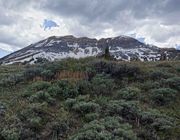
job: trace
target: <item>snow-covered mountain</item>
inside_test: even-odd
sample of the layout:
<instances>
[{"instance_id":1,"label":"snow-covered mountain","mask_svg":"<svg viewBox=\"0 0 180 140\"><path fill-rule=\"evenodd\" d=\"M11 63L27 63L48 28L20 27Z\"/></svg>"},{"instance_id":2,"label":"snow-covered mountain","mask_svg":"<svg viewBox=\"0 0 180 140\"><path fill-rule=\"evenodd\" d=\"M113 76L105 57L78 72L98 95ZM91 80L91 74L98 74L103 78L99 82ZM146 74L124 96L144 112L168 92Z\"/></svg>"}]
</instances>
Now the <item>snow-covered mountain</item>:
<instances>
[{"instance_id":1,"label":"snow-covered mountain","mask_svg":"<svg viewBox=\"0 0 180 140\"><path fill-rule=\"evenodd\" d=\"M22 49L4 57L4 58L0 59L0 63L3 64L23 63L27 63L32 64L36 62L38 58L45 58L49 60L50 61L59 60L61 59L70 57L71 58L82 58L92 56L97 56L103 54L106 47L109 47L110 54L116 59L119 60L124 60L128 61L132 60L151 61L156 61L161 59L162 55L164 56L165 54L166 58L173 58L177 57L178 54L179 57L179 51L168 49L161 49L155 46L149 45L144 44L133 38L125 36L121 36L110 38L103 38L98 40L85 37L77 38L73 36L65 36L61 37L53 36L46 39L30 45Z\"/></svg>"}]
</instances>

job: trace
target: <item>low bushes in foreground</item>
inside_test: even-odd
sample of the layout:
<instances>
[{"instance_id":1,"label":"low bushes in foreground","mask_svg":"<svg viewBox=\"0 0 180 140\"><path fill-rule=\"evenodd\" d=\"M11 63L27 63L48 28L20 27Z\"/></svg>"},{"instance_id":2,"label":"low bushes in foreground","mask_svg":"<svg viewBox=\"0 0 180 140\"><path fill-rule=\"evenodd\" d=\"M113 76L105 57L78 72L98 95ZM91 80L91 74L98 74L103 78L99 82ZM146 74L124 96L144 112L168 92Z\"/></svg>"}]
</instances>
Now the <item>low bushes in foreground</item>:
<instances>
[{"instance_id":1,"label":"low bushes in foreground","mask_svg":"<svg viewBox=\"0 0 180 140\"><path fill-rule=\"evenodd\" d=\"M179 118L180 114L179 101L180 82L179 78L180 74L178 69L180 65L179 61L155 62L122 62L110 61L94 58L86 59L68 59L60 61L44 63L26 66L0 67L0 139L5 140L34 140L38 139L47 140L64 140L68 139L77 140L128 140L174 140L179 139ZM56 76L58 71L79 72L86 73L87 78L83 79L73 79L70 77L63 80L57 80Z\"/></svg>"},{"instance_id":2,"label":"low bushes in foreground","mask_svg":"<svg viewBox=\"0 0 180 140\"><path fill-rule=\"evenodd\" d=\"M174 102L176 98L177 91L169 88L158 88L160 89L155 89L151 91L151 93L150 97L152 102L156 105L160 105L160 106L164 105L168 105L170 103Z\"/></svg>"},{"instance_id":3,"label":"low bushes in foreground","mask_svg":"<svg viewBox=\"0 0 180 140\"><path fill-rule=\"evenodd\" d=\"M118 140L122 139L129 140L136 140L137 138L136 134L133 132L132 127L130 124L126 123L123 122L122 118L118 117L106 117L104 118L99 120L95 120L89 123L84 125L74 136L70 137L70 140L80 140L85 139L92 140L96 139L103 140Z\"/></svg>"}]
</instances>

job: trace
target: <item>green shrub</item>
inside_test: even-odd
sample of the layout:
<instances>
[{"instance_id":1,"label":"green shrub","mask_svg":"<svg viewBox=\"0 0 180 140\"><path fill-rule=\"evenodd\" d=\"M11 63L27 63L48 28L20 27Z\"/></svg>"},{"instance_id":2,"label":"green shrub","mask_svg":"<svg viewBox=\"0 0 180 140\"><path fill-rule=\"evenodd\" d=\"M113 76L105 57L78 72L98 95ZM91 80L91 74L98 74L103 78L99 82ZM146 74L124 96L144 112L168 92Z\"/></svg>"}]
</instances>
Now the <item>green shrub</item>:
<instances>
[{"instance_id":1,"label":"green shrub","mask_svg":"<svg viewBox=\"0 0 180 140\"><path fill-rule=\"evenodd\" d=\"M61 64L59 63L61 62L57 62L53 61L55 62L45 63L40 66L44 68L42 72L41 71L41 75L43 71L49 71L47 72L51 75L52 72L54 74L53 79L54 77L56 72L59 72L60 70L64 70L64 66Z\"/></svg>"},{"instance_id":2,"label":"green shrub","mask_svg":"<svg viewBox=\"0 0 180 140\"><path fill-rule=\"evenodd\" d=\"M161 63L160 63L155 66L160 67L165 67L169 68L173 66L169 63L165 62Z\"/></svg>"},{"instance_id":3,"label":"green shrub","mask_svg":"<svg viewBox=\"0 0 180 140\"><path fill-rule=\"evenodd\" d=\"M99 118L99 114L97 113L88 113L90 114L86 114L85 117L85 121L88 122L95 120Z\"/></svg>"},{"instance_id":4,"label":"green shrub","mask_svg":"<svg viewBox=\"0 0 180 140\"><path fill-rule=\"evenodd\" d=\"M83 102L78 102L72 106L72 110L76 112L81 114L85 114L98 111L100 107L98 104L91 102L85 102L81 101Z\"/></svg>"},{"instance_id":5,"label":"green shrub","mask_svg":"<svg viewBox=\"0 0 180 140\"><path fill-rule=\"evenodd\" d=\"M117 91L115 97L115 99L119 99L132 100L138 99L138 98L140 95L140 89L133 87L126 87L128 88L124 88L122 89Z\"/></svg>"},{"instance_id":6,"label":"green shrub","mask_svg":"<svg viewBox=\"0 0 180 140\"><path fill-rule=\"evenodd\" d=\"M17 116L18 116L18 117L22 124L23 123L25 128L28 128L38 130L42 129L42 128L45 122L46 124L48 119L48 112L47 114L48 109L47 108L47 104L45 103L41 104L43 103L34 103L32 104L31 104L20 112L19 112Z\"/></svg>"},{"instance_id":7,"label":"green shrub","mask_svg":"<svg viewBox=\"0 0 180 140\"><path fill-rule=\"evenodd\" d=\"M149 139L147 140L154 139L168 139L168 135L171 135L171 131L176 127L176 124L174 119L165 115L157 110L153 109L149 109L145 111L141 110L137 113L137 118L133 121L142 129L138 130L137 129L138 137L141 139ZM162 137L162 134L168 134L167 136L163 135Z\"/></svg>"},{"instance_id":8,"label":"green shrub","mask_svg":"<svg viewBox=\"0 0 180 140\"><path fill-rule=\"evenodd\" d=\"M18 129L16 128L9 128L11 129L7 128L4 128L0 133L0 134L4 140L19 140L20 138L20 134Z\"/></svg>"},{"instance_id":9,"label":"green shrub","mask_svg":"<svg viewBox=\"0 0 180 140\"><path fill-rule=\"evenodd\" d=\"M149 75L151 80L157 80L166 79L170 77L171 77L175 76L173 74L162 71L158 70L155 70L151 72L150 75Z\"/></svg>"},{"instance_id":10,"label":"green shrub","mask_svg":"<svg viewBox=\"0 0 180 140\"><path fill-rule=\"evenodd\" d=\"M51 90L47 90L50 89L51 85L51 83L43 81L38 81L40 82L36 82L29 86L27 90L22 94L22 97L26 97L28 98L30 102L44 102L44 101L48 103L52 104L56 101L52 98L53 96L53 94L51 93L46 92L49 91L53 91Z\"/></svg>"},{"instance_id":11,"label":"green shrub","mask_svg":"<svg viewBox=\"0 0 180 140\"><path fill-rule=\"evenodd\" d=\"M65 107L66 105L67 109L71 110L74 105L80 103L84 102L82 103L88 103L89 101L89 97L90 99L89 95L79 95L79 96L74 99L75 98L71 99L73 98L68 98L65 102Z\"/></svg>"},{"instance_id":12,"label":"green shrub","mask_svg":"<svg viewBox=\"0 0 180 140\"><path fill-rule=\"evenodd\" d=\"M175 120L170 117L167 116L163 114L157 110L153 109L148 109L150 110L140 112L140 121L141 125L145 126L147 129L148 130L155 129L153 130L160 131L165 131L171 129L176 126L175 124Z\"/></svg>"},{"instance_id":13,"label":"green shrub","mask_svg":"<svg viewBox=\"0 0 180 140\"><path fill-rule=\"evenodd\" d=\"M24 72L24 76L26 80L33 80L33 78L37 76L41 76L41 74L44 69L41 67L39 67L35 66L37 67L33 67L27 68Z\"/></svg>"},{"instance_id":14,"label":"green shrub","mask_svg":"<svg viewBox=\"0 0 180 140\"><path fill-rule=\"evenodd\" d=\"M95 69L93 68L95 67L87 67L85 70L85 71L88 75L88 80L90 81L96 74L97 73Z\"/></svg>"},{"instance_id":15,"label":"green shrub","mask_svg":"<svg viewBox=\"0 0 180 140\"><path fill-rule=\"evenodd\" d=\"M41 102L39 103L43 102L46 102L52 104L56 103L55 102L55 100L51 97L49 93L42 91L40 91L36 93L31 96L30 96L29 100L31 101L29 102Z\"/></svg>"},{"instance_id":16,"label":"green shrub","mask_svg":"<svg viewBox=\"0 0 180 140\"><path fill-rule=\"evenodd\" d=\"M153 103L157 105L167 105L175 100L176 96L175 96L177 92L175 90L168 88L158 88L160 89L155 89L151 91L151 93L150 97Z\"/></svg>"},{"instance_id":17,"label":"green shrub","mask_svg":"<svg viewBox=\"0 0 180 140\"><path fill-rule=\"evenodd\" d=\"M10 75L0 80L0 86L3 87L10 87L15 86L21 82L25 80L24 79L23 75L19 74L12 74L14 75Z\"/></svg>"},{"instance_id":18,"label":"green shrub","mask_svg":"<svg viewBox=\"0 0 180 140\"><path fill-rule=\"evenodd\" d=\"M71 122L68 120L66 120L67 118L65 120L61 120L61 119L53 121L50 125L51 125L52 134L51 138L52 140L63 139L67 136L65 135L69 135L68 131L70 130L70 126L72 126Z\"/></svg>"},{"instance_id":19,"label":"green shrub","mask_svg":"<svg viewBox=\"0 0 180 140\"><path fill-rule=\"evenodd\" d=\"M62 81L58 81L54 84L60 88L59 90L62 92L62 96L66 99L69 98L73 98L79 95L78 88L76 85L77 84L70 83L69 81L63 80Z\"/></svg>"},{"instance_id":20,"label":"green shrub","mask_svg":"<svg viewBox=\"0 0 180 140\"><path fill-rule=\"evenodd\" d=\"M172 132L176 126L175 120L172 118L165 115L157 110L153 109L147 109L149 110L139 112L139 124L144 128L140 130L139 135L141 138L150 139L169 139L171 137L172 139Z\"/></svg>"},{"instance_id":21,"label":"green shrub","mask_svg":"<svg viewBox=\"0 0 180 140\"><path fill-rule=\"evenodd\" d=\"M174 127L175 126L173 121L171 120L173 119L162 117L160 118L156 118L152 124L152 126L155 130L160 131L162 131L170 129Z\"/></svg>"},{"instance_id":22,"label":"green shrub","mask_svg":"<svg viewBox=\"0 0 180 140\"><path fill-rule=\"evenodd\" d=\"M91 87L91 83L88 81L83 80L85 81L80 81L77 83L79 94L84 95L89 94L92 89Z\"/></svg>"},{"instance_id":23,"label":"green shrub","mask_svg":"<svg viewBox=\"0 0 180 140\"><path fill-rule=\"evenodd\" d=\"M176 66L176 71L179 72L180 72L180 66L178 66L177 68Z\"/></svg>"},{"instance_id":24,"label":"green shrub","mask_svg":"<svg viewBox=\"0 0 180 140\"><path fill-rule=\"evenodd\" d=\"M83 101L87 102L90 101L90 95L88 94L84 95L78 95L80 96L76 97L77 101Z\"/></svg>"},{"instance_id":25,"label":"green shrub","mask_svg":"<svg viewBox=\"0 0 180 140\"><path fill-rule=\"evenodd\" d=\"M27 120L29 123L29 127L37 129L41 129L42 127L42 118L41 118L37 116L34 117L30 118L27 119Z\"/></svg>"},{"instance_id":26,"label":"green shrub","mask_svg":"<svg viewBox=\"0 0 180 140\"><path fill-rule=\"evenodd\" d=\"M161 83L160 82L152 81L147 81L142 84L140 84L140 88L145 91L147 91L152 89L156 89L161 87Z\"/></svg>"},{"instance_id":27,"label":"green shrub","mask_svg":"<svg viewBox=\"0 0 180 140\"><path fill-rule=\"evenodd\" d=\"M175 89L180 90L180 77L172 77L174 78L170 78L166 80L166 84L171 88Z\"/></svg>"},{"instance_id":28,"label":"green shrub","mask_svg":"<svg viewBox=\"0 0 180 140\"><path fill-rule=\"evenodd\" d=\"M111 138L111 134L107 132L103 132L103 130L100 134L99 131L91 129L92 130L88 130L81 132L80 132L69 138L69 140L110 140Z\"/></svg>"},{"instance_id":29,"label":"green shrub","mask_svg":"<svg viewBox=\"0 0 180 140\"><path fill-rule=\"evenodd\" d=\"M106 96L110 95L109 96L111 95L113 90L114 90L115 86L114 80L107 78L109 77L105 77L102 75L98 75L94 77L91 82L92 86L91 84L91 91L90 91L92 95L101 95Z\"/></svg>"},{"instance_id":30,"label":"green shrub","mask_svg":"<svg viewBox=\"0 0 180 140\"><path fill-rule=\"evenodd\" d=\"M140 119L140 123L143 125L148 125L153 123L155 119L160 117L163 115L161 114L160 113L160 112L154 109L149 109L149 110L141 112L140 113L140 117L141 115Z\"/></svg>"},{"instance_id":31,"label":"green shrub","mask_svg":"<svg viewBox=\"0 0 180 140\"><path fill-rule=\"evenodd\" d=\"M58 97L63 95L63 92L61 88L56 85L51 85L47 90L48 93L53 97Z\"/></svg>"},{"instance_id":32,"label":"green shrub","mask_svg":"<svg viewBox=\"0 0 180 140\"><path fill-rule=\"evenodd\" d=\"M21 131L21 139L35 139L40 138L38 139L43 139L46 137L48 137L48 139L53 138L51 139L56 138L60 139L62 138L64 139L67 134L66 133L70 126L73 128L73 122L67 116L66 117L67 113L62 107L57 110L56 110L53 106L53 111L49 109L52 109L47 103L33 103L31 104L30 104L22 110L17 114L18 118L19 121L17 125L21 127L20 129ZM44 134L46 135L41 135L42 132L44 132L44 129L46 133L48 129L48 133ZM57 134L57 138L56 136Z\"/></svg>"},{"instance_id":33,"label":"green shrub","mask_svg":"<svg viewBox=\"0 0 180 140\"><path fill-rule=\"evenodd\" d=\"M132 65L128 64L130 65L124 64L118 64L110 61L100 60L101 61L96 61L92 63L92 66L95 68L96 72L100 74L101 73L109 74L113 76L115 78L122 79L124 77L132 77L136 78L137 75L140 74L140 68L136 66Z\"/></svg>"},{"instance_id":34,"label":"green shrub","mask_svg":"<svg viewBox=\"0 0 180 140\"><path fill-rule=\"evenodd\" d=\"M54 77L54 73L50 70L45 70L41 72L41 76L42 76L44 80L52 80Z\"/></svg>"},{"instance_id":35,"label":"green shrub","mask_svg":"<svg viewBox=\"0 0 180 140\"><path fill-rule=\"evenodd\" d=\"M133 131L132 128L132 126L126 123L122 123L122 119L118 117L106 117L106 118L98 120L91 121L90 123L84 125L74 136L70 137L70 140L75 140L73 139L80 140L84 139L91 140L95 139L102 140L118 140L122 139L127 140L136 140L137 138L137 137Z\"/></svg>"},{"instance_id":36,"label":"green shrub","mask_svg":"<svg viewBox=\"0 0 180 140\"><path fill-rule=\"evenodd\" d=\"M40 81L36 82L31 85L29 90L34 91L40 91L47 90L51 85L51 83L43 81Z\"/></svg>"},{"instance_id":37,"label":"green shrub","mask_svg":"<svg viewBox=\"0 0 180 140\"><path fill-rule=\"evenodd\" d=\"M137 102L133 101L117 100L112 100L108 102L107 103L104 107L103 110L106 115L115 116L113 115L118 115L122 117L127 120L132 121L130 120L135 120L138 116L138 114L140 110L138 105Z\"/></svg>"},{"instance_id":38,"label":"green shrub","mask_svg":"<svg viewBox=\"0 0 180 140\"><path fill-rule=\"evenodd\" d=\"M103 106L110 100L109 97L105 96L97 96L95 101L97 101L95 102L99 104L99 105Z\"/></svg>"},{"instance_id":39,"label":"green shrub","mask_svg":"<svg viewBox=\"0 0 180 140\"><path fill-rule=\"evenodd\" d=\"M97 61L93 61L91 64L94 69L95 67L96 72L98 73L102 73L111 74L114 67L115 66L113 62L111 62L103 60L95 60Z\"/></svg>"},{"instance_id":40,"label":"green shrub","mask_svg":"<svg viewBox=\"0 0 180 140\"><path fill-rule=\"evenodd\" d=\"M65 105L69 110L72 109L73 105L77 103L77 100L75 99L68 99L65 101Z\"/></svg>"},{"instance_id":41,"label":"green shrub","mask_svg":"<svg viewBox=\"0 0 180 140\"><path fill-rule=\"evenodd\" d=\"M113 69L112 73L111 73L114 78L122 79L124 77L134 77L132 78L136 79L138 74L140 74L140 68L136 66L124 64L120 64L116 65Z\"/></svg>"}]
</instances>

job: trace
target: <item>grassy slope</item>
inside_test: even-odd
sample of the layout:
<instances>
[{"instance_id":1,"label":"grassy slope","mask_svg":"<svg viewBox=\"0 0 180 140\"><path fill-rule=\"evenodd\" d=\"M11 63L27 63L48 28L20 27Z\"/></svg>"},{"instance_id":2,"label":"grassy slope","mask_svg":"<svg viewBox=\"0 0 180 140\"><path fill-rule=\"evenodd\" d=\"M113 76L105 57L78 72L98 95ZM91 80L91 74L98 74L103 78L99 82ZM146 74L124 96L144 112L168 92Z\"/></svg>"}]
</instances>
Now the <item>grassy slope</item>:
<instances>
[{"instance_id":1,"label":"grassy slope","mask_svg":"<svg viewBox=\"0 0 180 140\"><path fill-rule=\"evenodd\" d=\"M46 64L24 67L26 66L0 66L0 105L2 109L0 109L0 139L25 139L29 138L50 139L83 139L81 134L86 134L89 139L94 138L90 132L85 130L86 125L90 123L87 118L89 113L90 122L96 120L104 126L104 118L108 116L123 117L121 123L127 123L133 126L129 131L126 130L129 137L124 139L133 139L135 136L130 134L132 130L138 139L178 139L180 130L178 127L180 123L180 102L179 89L173 87L169 87L169 84L166 84L166 80L173 77L180 77L180 61L158 62L110 62L103 60L99 60L92 58L88 58L86 59L74 60L72 59ZM62 71L60 70L75 71L83 71L93 73L91 79L88 81L82 81L89 83L89 87L83 83L82 90L79 85L81 81L72 80L62 86L61 80L58 80L53 77L56 71ZM109 111L107 108L111 105L107 103L118 101L122 104L122 100L130 104L133 101L138 101L138 108L142 109L137 113L136 110L133 115L138 116L138 121L136 121L132 118L128 119L129 116L125 116L115 111L110 114L111 106ZM170 88L176 91L175 98L172 98L172 102L167 102L167 104L159 105L152 100L151 94L154 89L159 89L162 88ZM43 70L51 70L51 79L45 77L46 83L38 82L34 82L23 75L30 68L43 68ZM142 115L140 115L143 111L147 113L151 109L157 109L160 114L164 114L166 117L161 116L160 119L169 117L167 120L158 122L154 121L157 117L153 118L153 122L158 124L158 128L154 127L154 124L141 122ZM111 64L121 67L125 65L129 68L138 68L139 71L135 70L135 74L128 71L118 77L113 75L113 68L109 72L101 70L104 68L109 68ZM112 131L108 129L104 128L107 133L102 134L107 138L112 139ZM69 98L76 99L75 105L71 107L67 106L67 102L69 102ZM92 104L87 107L85 103L94 103L99 106L99 110L94 109ZM131 96L131 92L121 90L128 87L132 87L135 88L135 95L133 88ZM12 81L18 79L13 76L15 75L19 75L20 79L17 83ZM172 120L175 124L171 127L170 123L166 121ZM126 94L131 98L126 98L121 94ZM108 64L101 67L101 62ZM50 87L57 87L57 89L50 90ZM43 92L40 96L36 96L39 92ZM101 71L97 70L97 66L100 66ZM113 85L108 89L108 83ZM152 113L148 116L157 116ZM40 85L40 90L36 88ZM65 85L68 89L63 89ZM83 102L82 106L78 105ZM103 73L103 76L98 76ZM122 131L120 134L124 135ZM100 137L105 138L102 136L95 136ZM110 134L107 136L104 134ZM114 85L115 87L111 89ZM136 91L138 92L136 96ZM161 126L163 127L161 131Z\"/></svg>"}]
</instances>

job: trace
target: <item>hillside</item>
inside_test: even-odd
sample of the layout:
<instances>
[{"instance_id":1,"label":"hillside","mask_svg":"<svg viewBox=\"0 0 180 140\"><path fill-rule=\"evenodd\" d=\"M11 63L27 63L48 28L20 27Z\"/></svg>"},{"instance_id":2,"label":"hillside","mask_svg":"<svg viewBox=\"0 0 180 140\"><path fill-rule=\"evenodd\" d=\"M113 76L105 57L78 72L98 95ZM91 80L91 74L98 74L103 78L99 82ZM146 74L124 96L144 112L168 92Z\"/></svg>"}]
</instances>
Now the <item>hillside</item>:
<instances>
[{"instance_id":1,"label":"hillside","mask_svg":"<svg viewBox=\"0 0 180 140\"><path fill-rule=\"evenodd\" d=\"M176 60L180 58L180 51L173 49L162 49L155 46L149 45L142 43L135 39L127 36L120 36L116 37L106 38L98 39L100 40L84 37L82 37L78 38L71 35L69 36L64 36L60 37L56 36L53 36L30 45L18 51L6 56L1 59L0 60L0 64L6 65L11 64L17 63L20 64L33 64L37 62L39 57L40 58L46 59L49 61L60 60L66 58L83 58L93 56L98 56L103 54L106 47L107 48L108 47L111 55L114 59L119 60L132 61L130 60L149 61L157 61L162 59L163 57L163 61L165 59Z\"/></svg>"},{"instance_id":2,"label":"hillside","mask_svg":"<svg viewBox=\"0 0 180 140\"><path fill-rule=\"evenodd\" d=\"M0 66L0 140L67 140L141 140L178 140L180 136L180 61L137 62L109 61L92 57L77 60L73 59L65 59L61 61L49 62L33 65L16 65Z\"/></svg>"}]
</instances>

